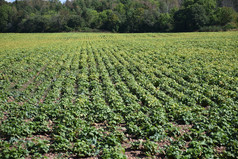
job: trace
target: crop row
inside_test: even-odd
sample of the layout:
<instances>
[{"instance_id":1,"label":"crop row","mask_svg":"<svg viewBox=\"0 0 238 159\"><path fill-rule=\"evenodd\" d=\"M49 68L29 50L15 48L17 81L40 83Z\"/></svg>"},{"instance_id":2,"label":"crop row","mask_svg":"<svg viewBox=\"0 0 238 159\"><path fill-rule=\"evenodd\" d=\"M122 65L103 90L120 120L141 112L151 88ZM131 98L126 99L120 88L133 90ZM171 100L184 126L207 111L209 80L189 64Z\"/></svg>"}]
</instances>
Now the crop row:
<instances>
[{"instance_id":1,"label":"crop row","mask_svg":"<svg viewBox=\"0 0 238 159\"><path fill-rule=\"evenodd\" d=\"M237 154L237 107L238 103L237 84L237 64L228 64L229 60L237 61L235 43L230 40L230 45L221 46L224 37L219 34L209 37L207 42L205 35L196 36L192 34L180 34L186 39L182 40L175 35L163 34L108 35L101 34L95 35L75 35L71 38L62 33L61 42L53 43L48 46L40 46L29 48L1 49L0 74L0 158L22 158L29 157L34 158L58 156L63 158L72 157L86 157L113 158L140 157L201 158L235 158ZM227 32L226 40L237 39ZM208 43L212 44L210 48L206 47ZM200 38L199 42L195 37Z\"/></svg>"}]
</instances>

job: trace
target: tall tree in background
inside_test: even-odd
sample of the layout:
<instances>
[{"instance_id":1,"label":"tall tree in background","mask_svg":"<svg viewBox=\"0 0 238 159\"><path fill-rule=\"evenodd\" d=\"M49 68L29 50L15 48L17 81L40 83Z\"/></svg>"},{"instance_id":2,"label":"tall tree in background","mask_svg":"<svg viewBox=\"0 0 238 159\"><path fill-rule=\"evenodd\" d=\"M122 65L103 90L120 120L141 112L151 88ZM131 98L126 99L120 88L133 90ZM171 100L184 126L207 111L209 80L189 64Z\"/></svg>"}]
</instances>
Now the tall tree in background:
<instances>
[{"instance_id":1,"label":"tall tree in background","mask_svg":"<svg viewBox=\"0 0 238 159\"><path fill-rule=\"evenodd\" d=\"M237 13L231 8L222 8L217 6L224 4L224 1L235 1L233 0L74 0L72 1L68 0L63 4L58 0L24 0L16 1L12 3L8 3L4 0L0 0L0 32L50 32L73 31L101 31L124 32L158 32L181 31L196 31L207 26L219 26L228 28L237 27ZM216 1L220 1L219 5Z\"/></svg>"},{"instance_id":2,"label":"tall tree in background","mask_svg":"<svg viewBox=\"0 0 238 159\"><path fill-rule=\"evenodd\" d=\"M9 20L11 13L12 9L9 5L5 4L4 5L1 1L2 6L1 4L0 9L0 31L3 32L7 30L8 28Z\"/></svg>"},{"instance_id":3,"label":"tall tree in background","mask_svg":"<svg viewBox=\"0 0 238 159\"><path fill-rule=\"evenodd\" d=\"M210 19L213 14L214 14L216 6L216 1L214 0L184 0L183 4L181 9L177 11L174 15L175 27L176 31L195 31L202 27L207 25L210 23Z\"/></svg>"}]
</instances>

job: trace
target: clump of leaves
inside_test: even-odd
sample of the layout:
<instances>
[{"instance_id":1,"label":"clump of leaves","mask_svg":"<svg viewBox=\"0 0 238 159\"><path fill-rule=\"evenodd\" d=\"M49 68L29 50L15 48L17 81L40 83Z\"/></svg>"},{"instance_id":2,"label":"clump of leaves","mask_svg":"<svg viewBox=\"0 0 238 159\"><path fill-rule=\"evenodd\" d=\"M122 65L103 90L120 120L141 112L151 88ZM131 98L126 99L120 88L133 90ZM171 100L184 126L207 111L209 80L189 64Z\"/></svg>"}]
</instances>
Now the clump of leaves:
<instances>
[{"instance_id":1,"label":"clump of leaves","mask_svg":"<svg viewBox=\"0 0 238 159\"><path fill-rule=\"evenodd\" d=\"M117 146L110 147L106 146L103 150L101 158L102 157L104 159L109 159L113 158L122 159L126 159L127 157L125 155L125 150L121 145L117 145Z\"/></svg>"}]
</instances>

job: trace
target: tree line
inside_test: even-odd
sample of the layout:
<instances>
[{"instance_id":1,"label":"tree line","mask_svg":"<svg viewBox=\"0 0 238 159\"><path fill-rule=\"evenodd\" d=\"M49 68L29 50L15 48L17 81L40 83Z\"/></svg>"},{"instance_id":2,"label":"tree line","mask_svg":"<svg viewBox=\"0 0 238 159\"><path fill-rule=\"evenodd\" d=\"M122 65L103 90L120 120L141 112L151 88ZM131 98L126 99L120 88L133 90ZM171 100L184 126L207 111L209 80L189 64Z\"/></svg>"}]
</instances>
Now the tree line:
<instances>
[{"instance_id":1,"label":"tree line","mask_svg":"<svg viewBox=\"0 0 238 159\"><path fill-rule=\"evenodd\" d=\"M60 32L83 31L103 31L127 33L128 32L168 32L191 31L216 31L238 28L238 13L232 8L222 6L222 0L73 0L69 1L69 0L62 4L59 0L17 0L12 3L9 3L3 0L0 0L0 32Z\"/></svg>"}]
</instances>

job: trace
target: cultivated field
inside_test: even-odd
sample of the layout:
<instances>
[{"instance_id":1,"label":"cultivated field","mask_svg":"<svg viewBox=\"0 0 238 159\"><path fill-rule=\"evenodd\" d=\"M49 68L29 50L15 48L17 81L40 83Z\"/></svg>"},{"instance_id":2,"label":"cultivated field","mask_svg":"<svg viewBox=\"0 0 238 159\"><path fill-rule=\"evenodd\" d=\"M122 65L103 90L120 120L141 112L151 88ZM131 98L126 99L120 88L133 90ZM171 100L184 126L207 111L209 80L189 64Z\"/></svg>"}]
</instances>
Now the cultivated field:
<instances>
[{"instance_id":1,"label":"cultivated field","mask_svg":"<svg viewBox=\"0 0 238 159\"><path fill-rule=\"evenodd\" d=\"M219 33L202 33L136 34L82 33L32 34L0 34L0 158L38 158L45 156L51 158L135 158L234 158L238 157L238 32L223 32Z\"/></svg>"}]
</instances>

